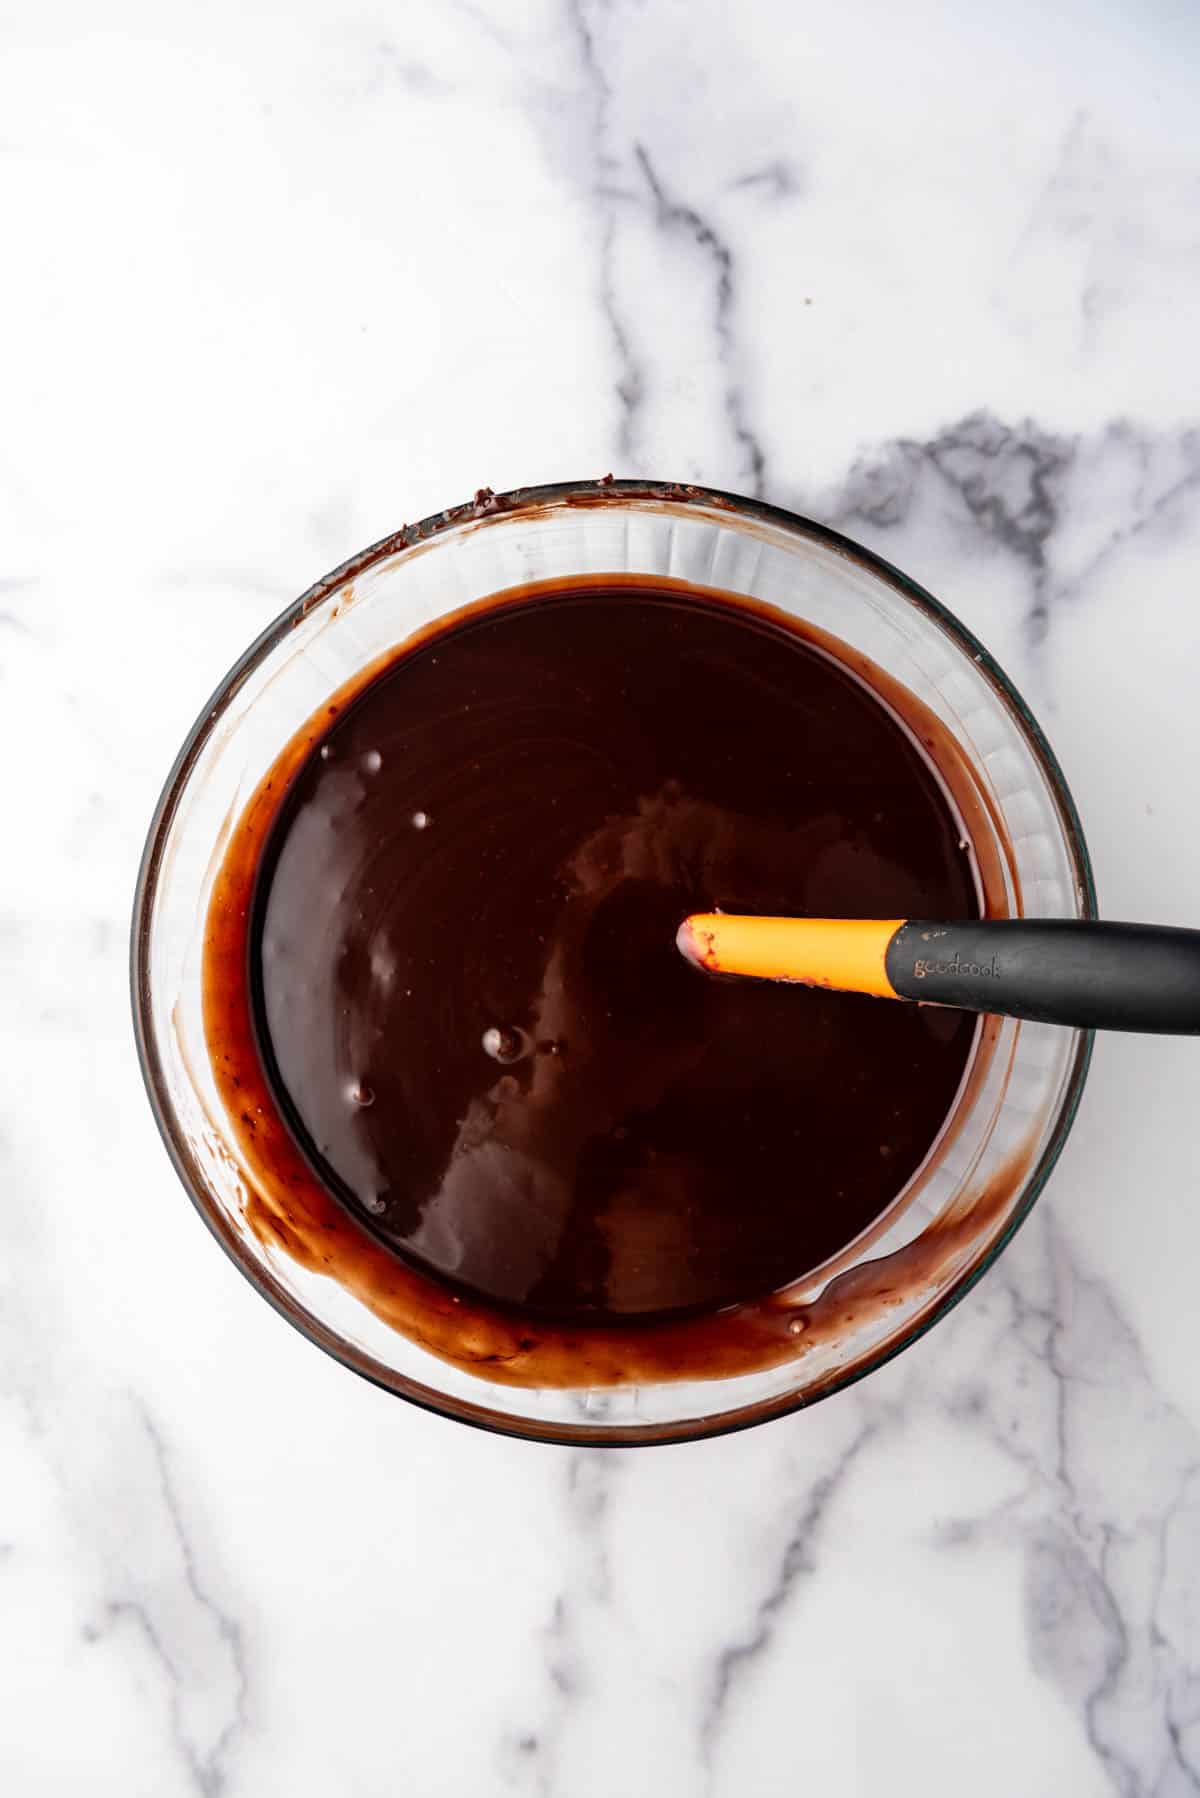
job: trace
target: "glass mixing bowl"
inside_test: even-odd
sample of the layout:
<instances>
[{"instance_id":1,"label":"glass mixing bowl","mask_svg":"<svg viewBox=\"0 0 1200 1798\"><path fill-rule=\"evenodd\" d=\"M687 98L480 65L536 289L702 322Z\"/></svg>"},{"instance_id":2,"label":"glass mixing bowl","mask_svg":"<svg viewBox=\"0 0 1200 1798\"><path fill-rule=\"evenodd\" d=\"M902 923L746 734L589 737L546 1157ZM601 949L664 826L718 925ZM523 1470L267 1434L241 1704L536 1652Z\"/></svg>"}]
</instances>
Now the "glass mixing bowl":
<instances>
[{"instance_id":1,"label":"glass mixing bowl","mask_svg":"<svg viewBox=\"0 0 1200 1798\"><path fill-rule=\"evenodd\" d=\"M197 720L169 776L152 823L136 893L131 952L135 1029L148 1094L170 1156L198 1211L238 1267L285 1318L348 1367L395 1393L453 1418L528 1438L573 1443L655 1443L729 1431L804 1406L874 1369L916 1338L970 1288L1027 1214L1056 1160L1075 1115L1090 1055L1090 1036L1024 1021L982 1019L972 1065L938 1142L881 1221L787 1295L803 1323L782 1363L731 1378L662 1380L637 1386L521 1388L438 1358L384 1321L338 1282L300 1265L248 1227L249 1172L216 1090L202 1028L201 950L208 899L232 821L287 740L335 691L383 652L449 612L517 586L579 574L632 573L672 578L772 605L837 640L847 660L867 657L885 686L935 724L938 767L969 829L990 914L1082 918L1095 915L1088 850L1064 778L1036 722L1000 668L945 607L881 559L821 526L764 505L715 491L652 482L571 483L490 496L411 525L345 563L291 606L237 662Z\"/></svg>"}]
</instances>

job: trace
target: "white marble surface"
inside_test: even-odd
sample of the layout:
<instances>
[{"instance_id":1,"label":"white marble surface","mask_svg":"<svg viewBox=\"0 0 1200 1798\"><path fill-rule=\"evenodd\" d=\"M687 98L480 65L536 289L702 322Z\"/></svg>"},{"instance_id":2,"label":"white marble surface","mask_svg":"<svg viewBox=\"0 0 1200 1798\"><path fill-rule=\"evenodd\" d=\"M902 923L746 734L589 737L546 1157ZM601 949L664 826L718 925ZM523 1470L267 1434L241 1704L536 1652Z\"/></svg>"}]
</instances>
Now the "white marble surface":
<instances>
[{"instance_id":1,"label":"white marble surface","mask_svg":"<svg viewBox=\"0 0 1200 1798\"><path fill-rule=\"evenodd\" d=\"M1200 153L1194 111L1200 15L1184 0L798 8L781 0L427 0L45 3L0 8L0 792L8 850L0 864L0 1790L8 1794L326 1798L781 1794L1169 1798L1200 1792L1200 1336L1196 1126L1200 1044L1104 1040L1075 1135L1035 1219L955 1317L881 1374L811 1413L726 1441L656 1452L573 1453L492 1440L416 1412L357 1382L285 1328L218 1253L177 1188L141 1095L126 1010L125 933L137 856L161 777L195 712L237 651L310 579L394 525L490 485L602 472L666 474L755 490L833 521L912 570L980 631L1039 709L1077 792L1108 914L1200 923L1198 834Z\"/></svg>"}]
</instances>

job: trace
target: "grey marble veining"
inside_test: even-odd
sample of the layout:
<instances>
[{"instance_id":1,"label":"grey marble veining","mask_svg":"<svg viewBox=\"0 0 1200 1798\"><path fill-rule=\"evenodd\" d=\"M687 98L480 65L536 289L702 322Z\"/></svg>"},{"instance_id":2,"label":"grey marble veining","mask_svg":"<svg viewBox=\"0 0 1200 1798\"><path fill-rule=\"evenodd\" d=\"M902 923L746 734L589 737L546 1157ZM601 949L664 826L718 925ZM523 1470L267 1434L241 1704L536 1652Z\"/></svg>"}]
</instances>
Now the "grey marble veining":
<instances>
[{"instance_id":1,"label":"grey marble veining","mask_svg":"<svg viewBox=\"0 0 1200 1798\"><path fill-rule=\"evenodd\" d=\"M423 7L107 8L67 1L0 20L0 202L13 264L0 296L0 762L9 854L0 867L0 1788L23 1798L91 1791L135 1798L525 1795L970 1792L977 1798L1183 1798L1200 1790L1200 1387L1196 1309L1195 1044L1102 1040L1076 1131L1032 1219L960 1308L894 1364L813 1411L732 1439L652 1453L541 1450L456 1429L359 1384L287 1330L220 1257L177 1190L140 1091L126 1011L125 936L137 855L161 780L191 719L237 653L311 579L398 524L490 486L606 472L698 479L807 511L877 549L951 605L999 658L1045 723L1080 804L1108 914L1200 922L1196 684L1200 660L1200 412L1189 370L1200 286L1193 76L1200 27L1189 8L1034 7L957 16L925 0L894 19L862 0L804 19L778 1L544 0Z\"/></svg>"}]
</instances>

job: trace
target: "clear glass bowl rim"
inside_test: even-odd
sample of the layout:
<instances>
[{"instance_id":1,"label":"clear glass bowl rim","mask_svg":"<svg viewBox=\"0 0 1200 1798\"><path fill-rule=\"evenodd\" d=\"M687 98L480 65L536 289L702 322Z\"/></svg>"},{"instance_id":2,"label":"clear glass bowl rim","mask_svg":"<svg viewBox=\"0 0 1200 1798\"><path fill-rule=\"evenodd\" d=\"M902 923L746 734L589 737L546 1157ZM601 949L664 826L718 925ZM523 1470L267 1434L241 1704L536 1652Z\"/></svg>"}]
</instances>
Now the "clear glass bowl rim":
<instances>
[{"instance_id":1,"label":"clear glass bowl rim","mask_svg":"<svg viewBox=\"0 0 1200 1798\"><path fill-rule=\"evenodd\" d=\"M818 542L895 588L914 607L930 616L974 661L1018 722L1056 804L1075 874L1082 918L1096 918L1098 910L1091 859L1077 808L1060 764L1029 706L1001 665L952 611L891 562L824 524L761 500L698 484L610 478L531 485L495 495L486 490L472 501L435 513L380 539L313 584L267 626L236 661L200 711L171 767L152 815L135 887L130 938L130 976L134 1034L139 1064L155 1123L180 1181L207 1228L255 1291L312 1344L380 1389L450 1420L521 1440L604 1447L657 1446L730 1434L805 1408L863 1379L905 1350L948 1314L989 1269L1026 1219L1058 1161L1077 1114L1091 1059L1094 1034L1080 1031L1071 1073L1049 1137L1004 1228L977 1265L967 1270L911 1328L814 1393L787 1394L724 1416L690 1419L674 1429L659 1425L608 1434L589 1426L544 1425L418 1394L362 1366L351 1347L326 1340L311 1327L303 1311L282 1301L257 1276L255 1266L235 1253L208 1203L171 1105L152 1030L149 957L153 903L170 827L193 765L230 702L251 673L321 600L383 558L487 517L571 502L655 501L711 509L766 523L801 538Z\"/></svg>"}]
</instances>

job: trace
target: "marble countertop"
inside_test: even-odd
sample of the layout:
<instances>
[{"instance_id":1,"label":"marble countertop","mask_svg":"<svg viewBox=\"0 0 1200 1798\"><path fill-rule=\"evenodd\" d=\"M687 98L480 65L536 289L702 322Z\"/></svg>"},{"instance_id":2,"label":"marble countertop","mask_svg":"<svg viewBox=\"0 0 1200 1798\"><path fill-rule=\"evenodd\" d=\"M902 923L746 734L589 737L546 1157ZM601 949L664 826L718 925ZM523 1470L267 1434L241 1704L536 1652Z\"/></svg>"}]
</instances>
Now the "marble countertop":
<instances>
[{"instance_id":1,"label":"marble countertop","mask_svg":"<svg viewBox=\"0 0 1200 1798\"><path fill-rule=\"evenodd\" d=\"M810 1412L735 1438L661 1451L570 1452L489 1438L415 1411L355 1380L285 1327L213 1246L176 1184L143 1099L128 1019L125 935L137 858L160 781L196 711L234 656L310 580L399 523L492 486L607 472L671 476L748 490L830 521L905 567L953 606L1000 657L1041 715L1078 797L1108 915L1200 923L1200 429L1194 372L1200 260L1195 82L1200 16L1185 4L841 5L812 12L775 0L556 0L169 5L51 0L0 17L0 209L8 253L0 297L0 734L6 843L0 878L4 1074L0 1119L0 1789L13 1794L318 1798L783 1794L1169 1798L1200 1792L1200 1343L1195 1041L1102 1040L1076 1131L1034 1219L954 1316L882 1373Z\"/></svg>"}]
</instances>

